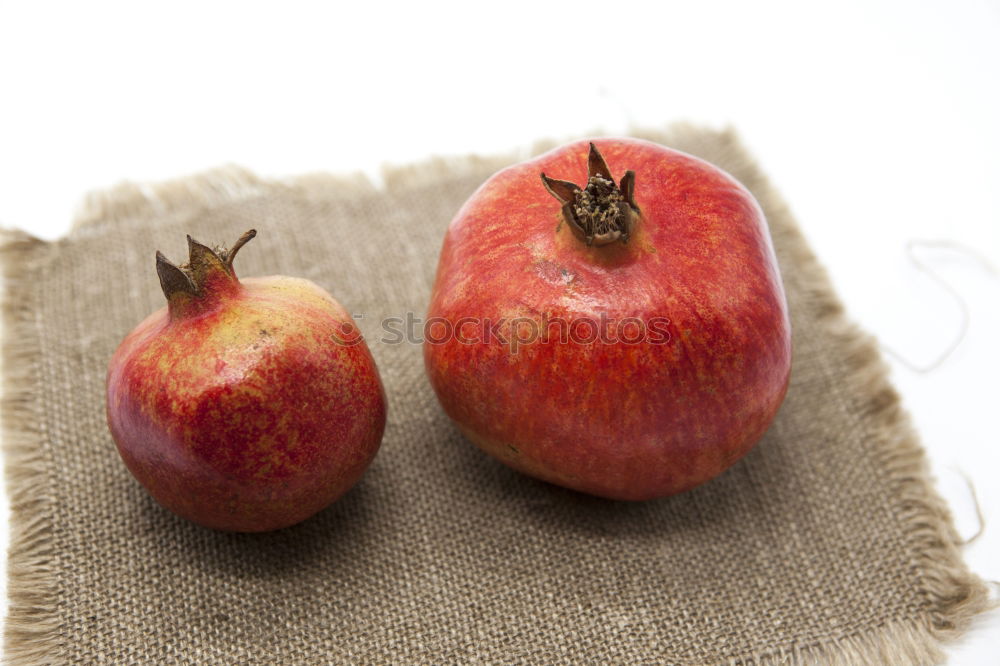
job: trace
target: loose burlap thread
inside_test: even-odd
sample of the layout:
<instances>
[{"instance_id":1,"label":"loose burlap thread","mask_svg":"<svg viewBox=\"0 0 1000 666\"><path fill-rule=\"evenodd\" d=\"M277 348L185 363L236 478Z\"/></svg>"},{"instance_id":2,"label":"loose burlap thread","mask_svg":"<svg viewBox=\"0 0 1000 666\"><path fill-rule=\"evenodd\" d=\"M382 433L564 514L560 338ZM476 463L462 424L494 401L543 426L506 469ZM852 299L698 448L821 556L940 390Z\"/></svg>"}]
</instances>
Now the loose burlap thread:
<instances>
[{"instance_id":1,"label":"loose burlap thread","mask_svg":"<svg viewBox=\"0 0 1000 666\"><path fill-rule=\"evenodd\" d=\"M786 207L732 133L677 126L668 132L635 133L705 158L732 173L755 194L767 214L788 297L794 326L794 367L787 400L762 443L721 477L684 495L642 503L616 503L567 491L516 474L465 442L442 413L425 379L419 345L382 342L381 319L425 311L444 228L462 203L494 170L527 154L434 161L389 171L381 188L360 177L310 176L279 184L231 167L159 186L123 186L91 198L70 236L52 244L9 231L2 246L5 280L3 433L12 510L6 655L15 663L237 663L526 662L712 664L926 664L940 659L940 642L957 636L989 602L984 584L964 567L946 507L930 486L923 454L871 339L852 325ZM336 504L299 526L263 535L223 534L189 524L156 505L121 464L104 422L104 378L109 357L125 333L163 301L154 273L153 250L181 261L186 232L208 243L229 244L251 226L260 234L239 256L240 275L286 274L312 279L358 314L386 386L391 411L381 452L360 484Z\"/></svg>"}]
</instances>

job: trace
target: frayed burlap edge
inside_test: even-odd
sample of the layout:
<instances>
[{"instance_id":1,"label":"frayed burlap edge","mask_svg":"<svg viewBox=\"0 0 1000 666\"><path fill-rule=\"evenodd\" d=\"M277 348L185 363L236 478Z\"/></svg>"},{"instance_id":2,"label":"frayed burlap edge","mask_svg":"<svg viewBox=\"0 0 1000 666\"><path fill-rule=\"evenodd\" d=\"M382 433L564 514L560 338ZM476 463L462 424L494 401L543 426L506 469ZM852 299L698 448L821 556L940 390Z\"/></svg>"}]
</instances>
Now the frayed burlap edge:
<instances>
[{"instance_id":1,"label":"frayed burlap edge","mask_svg":"<svg viewBox=\"0 0 1000 666\"><path fill-rule=\"evenodd\" d=\"M5 661L27 663L49 663L59 650L55 568L51 565L54 555L50 488L41 429L42 421L38 406L37 365L40 355L36 315L28 285L45 243L24 233L0 230L0 257L3 273L3 376L1 417L7 488L10 501L9 541L7 565L8 611L5 628Z\"/></svg>"},{"instance_id":2,"label":"frayed burlap edge","mask_svg":"<svg viewBox=\"0 0 1000 666\"><path fill-rule=\"evenodd\" d=\"M830 641L724 660L729 666L810 664L844 666L865 663L917 664L939 663L943 657L941 644L959 637L977 614L996 606L984 582L964 565L948 508L934 489L924 452L888 376L874 339L849 321L825 271L798 230L786 206L730 129L720 133L682 124L665 132L637 129L629 134L672 145L723 163L752 190L770 216L772 231L790 257L829 331L848 351L848 377L859 411L866 415L871 444L882 464L882 473L895 490L896 509L911 543L914 567L922 582L926 615L911 621L890 621L874 631L842 636ZM12 517L8 572L10 605L6 633L6 657L17 662L49 661L59 652L57 604L54 585L51 513L32 368L39 358L32 306L18 284L30 274L37 254L50 245L24 234L6 232L0 247L6 281L4 306L3 429ZM73 235L86 235L133 220L282 192L308 197L313 193L376 194L381 189L363 174L344 176L311 174L284 181L267 181L239 167L229 166L182 179L156 184L127 183L87 197L75 220ZM543 141L526 150L503 155L436 158L422 163L384 169L382 190L392 192L461 176L472 168L492 171L558 145L556 141Z\"/></svg>"},{"instance_id":3,"label":"frayed burlap edge","mask_svg":"<svg viewBox=\"0 0 1000 666\"><path fill-rule=\"evenodd\" d=\"M852 322L834 290L828 274L807 243L785 203L731 130L717 135L702 132L705 141L689 146L697 153L726 165L754 194L768 213L772 236L792 259L788 264L796 269L795 278L804 285L805 299L817 309L819 320L845 353L846 379L861 423L866 427L871 447L882 464L881 474L894 489L895 511L911 544L912 563L921 580L926 616L911 622L894 621L868 633L840 637L834 641L798 647L792 651L781 650L747 659L732 659L730 665L814 664L836 666L859 664L938 664L945 658L940 646L961 636L976 615L998 606L984 581L967 568L960 553L961 540L953 526L949 508L935 490L927 459L900 397L888 379L888 367L881 356L876 340ZM655 140L663 135L638 131L638 135Z\"/></svg>"}]
</instances>

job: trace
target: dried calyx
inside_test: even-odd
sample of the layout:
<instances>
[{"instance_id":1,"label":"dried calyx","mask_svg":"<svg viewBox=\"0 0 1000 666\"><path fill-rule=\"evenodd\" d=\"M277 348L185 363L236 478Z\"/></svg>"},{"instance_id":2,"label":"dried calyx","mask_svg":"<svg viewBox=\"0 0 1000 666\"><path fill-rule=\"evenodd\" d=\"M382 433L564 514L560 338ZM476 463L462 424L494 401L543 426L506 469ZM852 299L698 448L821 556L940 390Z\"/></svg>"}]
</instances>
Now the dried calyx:
<instances>
[{"instance_id":1,"label":"dried calyx","mask_svg":"<svg viewBox=\"0 0 1000 666\"><path fill-rule=\"evenodd\" d=\"M582 188L571 182L551 178L542 173L541 178L546 188L562 205L562 215L574 234L588 245L603 246L617 241L627 243L640 211L634 200L635 173L629 169L616 186L606 162L594 144L590 142L590 150L588 158L588 180L586 186Z\"/></svg>"},{"instance_id":2,"label":"dried calyx","mask_svg":"<svg viewBox=\"0 0 1000 666\"><path fill-rule=\"evenodd\" d=\"M256 236L256 231L252 229L242 235L230 249L222 248L211 248L195 240L188 234L189 261L184 264L176 265L171 262L160 252L156 252L156 267L162 290L167 299L172 315L178 314L187 309L189 304L204 300L206 296L226 291L226 286L237 286L238 282L233 267L233 260L241 247Z\"/></svg>"}]
</instances>

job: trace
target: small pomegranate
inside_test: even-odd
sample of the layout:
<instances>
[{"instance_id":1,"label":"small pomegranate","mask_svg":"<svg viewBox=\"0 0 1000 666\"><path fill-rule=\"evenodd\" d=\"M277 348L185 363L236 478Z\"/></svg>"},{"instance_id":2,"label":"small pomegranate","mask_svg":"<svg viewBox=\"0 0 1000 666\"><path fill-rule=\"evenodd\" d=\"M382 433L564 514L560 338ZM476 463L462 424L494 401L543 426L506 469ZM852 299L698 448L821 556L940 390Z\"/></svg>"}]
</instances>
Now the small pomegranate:
<instances>
[{"instance_id":1,"label":"small pomegranate","mask_svg":"<svg viewBox=\"0 0 1000 666\"><path fill-rule=\"evenodd\" d=\"M232 263L239 249L257 234L251 229L230 250L210 248L188 237L189 263L177 267L157 251L156 268L168 304L145 319L124 340L112 357L107 378L107 419L112 436L128 469L160 504L191 521L216 529L249 532L272 530L298 523L330 504L355 484L378 452L387 413L384 393L374 360L347 312L328 293L310 281L281 276L237 280Z\"/></svg>"},{"instance_id":2,"label":"small pomegranate","mask_svg":"<svg viewBox=\"0 0 1000 666\"><path fill-rule=\"evenodd\" d=\"M609 139L571 144L495 174L474 193L451 223L444 240L428 315L424 353L429 379L444 409L472 442L513 468L543 480L607 498L641 501L685 491L718 475L752 448L772 421L784 397L790 374L790 325L782 286L764 215L750 193L729 175L702 160L643 140Z\"/></svg>"}]
</instances>

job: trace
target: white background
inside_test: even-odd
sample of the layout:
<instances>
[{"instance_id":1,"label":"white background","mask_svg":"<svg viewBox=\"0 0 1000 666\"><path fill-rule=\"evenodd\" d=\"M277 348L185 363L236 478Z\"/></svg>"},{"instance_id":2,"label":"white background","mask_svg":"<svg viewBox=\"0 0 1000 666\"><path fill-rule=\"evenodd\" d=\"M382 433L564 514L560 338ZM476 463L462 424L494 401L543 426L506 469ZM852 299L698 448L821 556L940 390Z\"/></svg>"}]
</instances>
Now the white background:
<instances>
[{"instance_id":1,"label":"white background","mask_svg":"<svg viewBox=\"0 0 1000 666\"><path fill-rule=\"evenodd\" d=\"M998 1L789 3L755 2L597 3L277 3L220 2L114 3L0 2L0 222L51 240L67 232L76 205L87 191L129 180L159 180L231 162L269 177L315 170L364 171L377 178L379 166L441 154L485 153L526 146L538 138L575 136L598 128L621 133L631 125L660 127L674 119L737 129L789 203L855 318L891 349L918 365L930 362L949 346L962 327L962 308L948 289L917 267L904 248L913 239L945 239L974 250L916 248L917 258L961 296L969 314L968 333L953 355L932 373L919 374L893 360L893 378L915 420L962 534L971 535L978 527L965 473L978 493L987 529L964 553L971 567L988 579L1000 580L1000 457L997 430L1000 316L1000 10ZM1000 642L1000 614L992 613L949 650L951 665L994 664ZM0 544L6 551L6 520Z\"/></svg>"}]
</instances>

